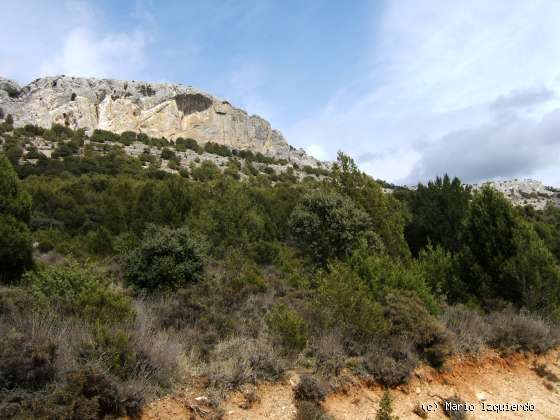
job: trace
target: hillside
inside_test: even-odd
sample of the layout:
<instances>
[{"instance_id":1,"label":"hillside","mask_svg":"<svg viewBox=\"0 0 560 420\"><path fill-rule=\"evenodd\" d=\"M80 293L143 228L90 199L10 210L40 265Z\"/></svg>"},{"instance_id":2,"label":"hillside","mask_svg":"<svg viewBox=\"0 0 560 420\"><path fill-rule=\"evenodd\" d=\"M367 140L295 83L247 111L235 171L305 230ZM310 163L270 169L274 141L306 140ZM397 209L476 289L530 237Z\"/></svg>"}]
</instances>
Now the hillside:
<instances>
[{"instance_id":1,"label":"hillside","mask_svg":"<svg viewBox=\"0 0 560 420\"><path fill-rule=\"evenodd\" d=\"M472 401L478 391L494 394L497 403L527 399L526 385L535 390L538 414L548 415L558 409L558 347L560 343L560 209L515 206L500 192L486 185L473 190L456 178L440 177L414 190L398 189L388 195L382 184L359 170L352 158L340 152L336 162L301 165L290 155L286 158L261 148L246 149L236 140L200 142L191 137L151 135L141 130L111 131L96 127L71 128L73 119L41 127L73 105L66 103L39 108L36 121L31 110L42 98L30 86L19 90L4 83L5 101L16 115L4 114L0 123L0 363L0 418L89 419L136 418L266 418L327 419L397 414L409 419L417 399L453 396ZM492 384L480 370L496 371ZM170 109L177 105L176 97L166 100ZM512 372L524 381L511 383ZM139 102L152 99L149 89ZM382 389L395 398L392 406ZM53 86L38 89L57 93ZM480 369L472 359L482 357Z\"/></svg>"},{"instance_id":2,"label":"hillside","mask_svg":"<svg viewBox=\"0 0 560 420\"><path fill-rule=\"evenodd\" d=\"M559 355L557 351L544 356L519 355L501 356L492 352L485 352L474 357L454 358L443 373L427 366L418 368L409 384L398 387L390 392L394 414L401 419L443 419L453 417L445 414L445 403L462 402L468 403L473 411L467 414L469 418L502 419L529 418L556 419L559 406L557 395L560 385L553 377L560 375ZM291 372L284 382L277 384L264 384L254 389L255 399L251 404L247 404L247 390L230 394L222 410L224 419L286 419L296 415L298 401L293 395L304 372ZM369 385L347 373L331 390L321 404L326 414L341 420L373 420L380 410L380 402L384 394L383 387ZM183 389L177 394L154 402L148 406L142 418L146 420L166 419L177 420L191 416L210 417L216 414L206 403L207 399L204 389ZM509 403L511 409L515 403L525 407L509 412L505 402ZM552 380L543 375L543 365L547 373ZM518 386L521 380L524 387Z\"/></svg>"}]
</instances>

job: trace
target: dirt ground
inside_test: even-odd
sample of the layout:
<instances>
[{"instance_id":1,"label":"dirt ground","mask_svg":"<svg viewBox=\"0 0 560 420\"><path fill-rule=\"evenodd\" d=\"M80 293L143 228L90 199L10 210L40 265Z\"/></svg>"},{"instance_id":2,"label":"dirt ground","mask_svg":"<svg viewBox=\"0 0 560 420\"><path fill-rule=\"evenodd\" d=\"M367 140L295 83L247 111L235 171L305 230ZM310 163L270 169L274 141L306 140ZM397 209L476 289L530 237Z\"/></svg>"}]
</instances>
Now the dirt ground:
<instances>
[{"instance_id":1,"label":"dirt ground","mask_svg":"<svg viewBox=\"0 0 560 420\"><path fill-rule=\"evenodd\" d=\"M443 400L455 396L468 403L473 411L469 412L467 419L560 419L560 383L552 376L548 379L539 375L533 368L538 364L544 364L549 372L560 377L560 350L539 356L517 354L503 358L494 352L487 352L477 358L470 357L454 358L441 373L424 365L416 370L409 383L391 390L394 412L400 419L421 419L413 410L418 406L430 407L432 411L427 412L427 419L445 419ZM217 411L211 407L210 400L203 389L186 390L176 395L153 402L144 411L143 420L170 419L200 419L219 418L220 413L225 419L294 419L296 412L292 389L299 379L298 372L291 372L285 382L280 384L263 384L243 392L235 392L229 395ZM325 411L335 419L361 420L374 419L384 390L378 386L367 386L349 375L344 386L340 386L322 404ZM531 404L525 408L533 411L495 411L496 404ZM247 408L247 393L257 396L256 401ZM487 411L483 411L483 403L486 404Z\"/></svg>"}]
</instances>

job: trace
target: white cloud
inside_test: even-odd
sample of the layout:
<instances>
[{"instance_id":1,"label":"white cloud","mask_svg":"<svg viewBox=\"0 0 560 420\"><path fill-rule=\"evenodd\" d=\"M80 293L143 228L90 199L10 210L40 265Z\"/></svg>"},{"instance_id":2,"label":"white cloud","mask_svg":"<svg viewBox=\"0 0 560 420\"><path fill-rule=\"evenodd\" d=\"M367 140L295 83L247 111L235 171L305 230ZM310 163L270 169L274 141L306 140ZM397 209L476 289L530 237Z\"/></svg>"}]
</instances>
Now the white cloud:
<instances>
[{"instance_id":1,"label":"white cloud","mask_svg":"<svg viewBox=\"0 0 560 420\"><path fill-rule=\"evenodd\" d=\"M127 78L141 69L145 62L145 54L146 40L142 31L136 30L131 33L108 33L100 36L87 27L78 27L70 31L65 37L63 43L58 51L51 56L46 57L39 67L41 75L66 74L88 77L116 77Z\"/></svg>"},{"instance_id":2,"label":"white cloud","mask_svg":"<svg viewBox=\"0 0 560 420\"><path fill-rule=\"evenodd\" d=\"M147 49L150 43L150 33L153 23L147 17L146 12L140 17L141 3L137 6L138 25L130 29L113 30L104 25L106 18L92 3L85 1L74 1L56 2L52 1L36 2L21 0L2 5L3 15L14 17L4 19L0 28L0 37L3 41L0 47L0 72L2 76L13 78L24 84L37 77L56 74L69 74L83 76L133 78L141 75L145 65Z\"/></svg>"},{"instance_id":3,"label":"white cloud","mask_svg":"<svg viewBox=\"0 0 560 420\"><path fill-rule=\"evenodd\" d=\"M453 3L435 0L420 2L409 0L397 0L388 3L381 24L377 27L370 47L371 69L360 89L343 87L316 115L288 129L288 138L298 143L322 144L332 159L339 147L355 157L370 153L376 158L361 163L361 167L375 176L392 180L405 179L409 182L443 168L451 173L458 168L468 169L469 177L538 175L541 167L546 181L560 183L560 170L551 173L546 166L552 164L552 159L537 159L525 166L522 158L515 160L501 159L497 150L487 148L488 144L527 151L538 150L528 156L554 155L560 148L554 141L548 150L544 140L536 141L535 130L539 130L541 118L560 106L560 101L554 92L560 90L560 24L560 2L538 0L530 2L505 0ZM441 152L433 155L434 150L450 150L464 155L451 156ZM466 136L457 133L478 134L468 138L469 153L465 153ZM497 155L491 162L484 158L491 150ZM507 133L500 137L500 129Z\"/></svg>"},{"instance_id":4,"label":"white cloud","mask_svg":"<svg viewBox=\"0 0 560 420\"><path fill-rule=\"evenodd\" d=\"M326 160L329 158L328 154L322 145L318 144L312 144L305 147L305 151L312 156L313 156L320 160Z\"/></svg>"}]
</instances>

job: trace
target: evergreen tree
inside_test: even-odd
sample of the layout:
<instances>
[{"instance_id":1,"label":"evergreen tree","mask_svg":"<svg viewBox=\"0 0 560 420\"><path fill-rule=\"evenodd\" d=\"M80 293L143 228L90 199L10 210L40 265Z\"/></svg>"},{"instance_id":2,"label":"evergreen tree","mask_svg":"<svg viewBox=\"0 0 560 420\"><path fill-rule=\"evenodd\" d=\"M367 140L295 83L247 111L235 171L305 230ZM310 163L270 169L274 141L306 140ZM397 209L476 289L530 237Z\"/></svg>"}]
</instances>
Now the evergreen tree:
<instances>
[{"instance_id":1,"label":"evergreen tree","mask_svg":"<svg viewBox=\"0 0 560 420\"><path fill-rule=\"evenodd\" d=\"M409 201L412 217L411 221L407 226L405 232L409 246L413 254L417 255L429 243L442 247L453 252L459 251L461 247L460 237L462 226L468 211L469 200L471 196L470 188L463 186L458 178L451 179L446 173L443 178L437 177L435 181L430 181L427 186L419 184L416 192L412 194Z\"/></svg>"},{"instance_id":2,"label":"evergreen tree","mask_svg":"<svg viewBox=\"0 0 560 420\"><path fill-rule=\"evenodd\" d=\"M20 182L14 169L6 157L0 154L0 282L10 282L18 279L24 270L32 265L32 250L31 239L27 225L29 221L31 208L31 198L21 187Z\"/></svg>"}]
</instances>

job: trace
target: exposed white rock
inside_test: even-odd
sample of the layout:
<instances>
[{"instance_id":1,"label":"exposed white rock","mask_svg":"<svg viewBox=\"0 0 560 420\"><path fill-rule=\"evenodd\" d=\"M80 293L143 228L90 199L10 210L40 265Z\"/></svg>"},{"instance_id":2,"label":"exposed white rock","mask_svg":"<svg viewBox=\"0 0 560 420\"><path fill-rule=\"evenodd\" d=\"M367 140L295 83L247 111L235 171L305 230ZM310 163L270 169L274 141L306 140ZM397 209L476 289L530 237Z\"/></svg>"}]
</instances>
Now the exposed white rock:
<instances>
[{"instance_id":1,"label":"exposed white rock","mask_svg":"<svg viewBox=\"0 0 560 420\"><path fill-rule=\"evenodd\" d=\"M144 133L154 137L165 137L172 140L179 137L192 138L201 143L214 142L238 149L247 149L302 165L319 166L319 161L308 155L301 149L294 149L288 144L279 131L273 129L268 121L233 106L228 102L191 87L175 84L59 76L40 78L23 87L8 79L0 78L0 113L13 115L15 127L32 124L48 128L55 122L71 128L102 129L120 133L127 130Z\"/></svg>"},{"instance_id":2,"label":"exposed white rock","mask_svg":"<svg viewBox=\"0 0 560 420\"><path fill-rule=\"evenodd\" d=\"M487 185L501 192L515 205L529 205L538 210L544 209L548 203L558 206L560 203L560 194L555 190L545 186L542 182L530 179L511 179L513 180L491 181L473 185L473 189L479 189Z\"/></svg>"}]
</instances>

